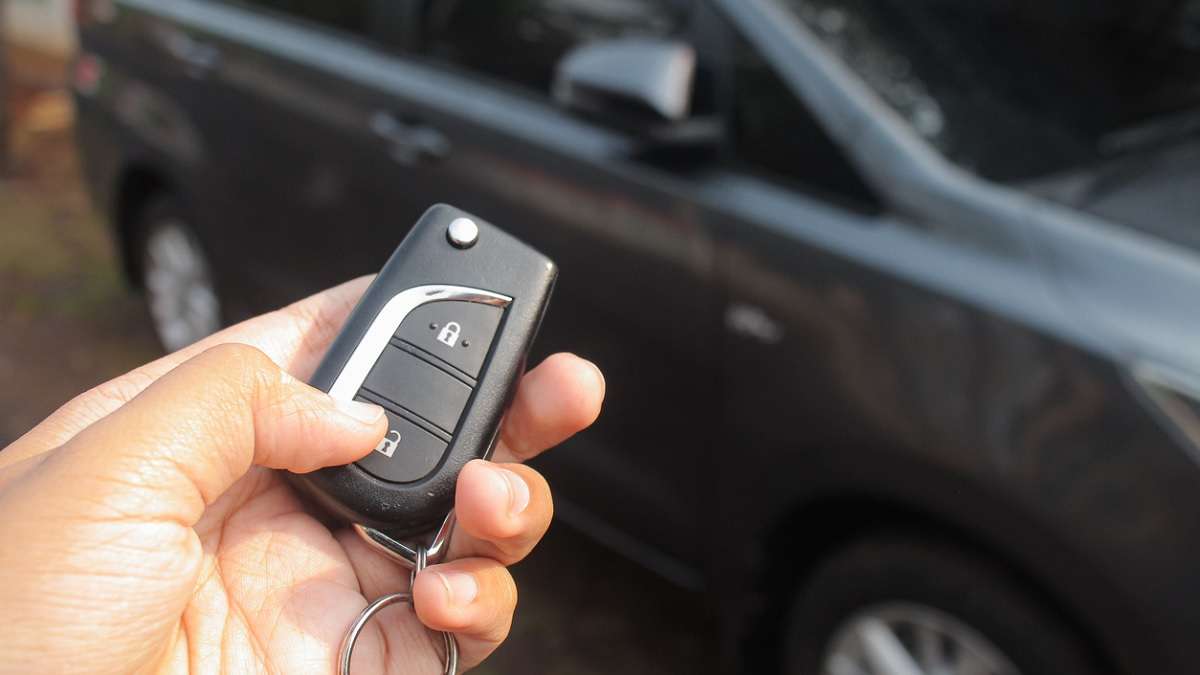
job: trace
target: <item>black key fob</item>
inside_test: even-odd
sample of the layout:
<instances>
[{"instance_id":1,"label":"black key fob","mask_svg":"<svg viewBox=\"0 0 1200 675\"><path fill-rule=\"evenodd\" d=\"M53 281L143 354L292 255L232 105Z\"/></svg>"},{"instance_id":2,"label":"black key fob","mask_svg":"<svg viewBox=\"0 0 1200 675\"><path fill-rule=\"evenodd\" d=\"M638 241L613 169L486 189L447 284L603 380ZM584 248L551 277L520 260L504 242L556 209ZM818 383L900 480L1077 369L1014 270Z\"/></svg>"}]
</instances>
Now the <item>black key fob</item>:
<instances>
[{"instance_id":1,"label":"black key fob","mask_svg":"<svg viewBox=\"0 0 1200 675\"><path fill-rule=\"evenodd\" d=\"M526 358L549 301L557 274L556 265L546 257L487 222L447 205L433 206L412 229L363 296L310 382L337 398L369 401L384 406L389 422L388 434L369 456L353 464L293 477L299 487L326 509L396 555L399 540L448 528L458 473L470 460L490 457L504 415L525 367Z\"/></svg>"}]
</instances>

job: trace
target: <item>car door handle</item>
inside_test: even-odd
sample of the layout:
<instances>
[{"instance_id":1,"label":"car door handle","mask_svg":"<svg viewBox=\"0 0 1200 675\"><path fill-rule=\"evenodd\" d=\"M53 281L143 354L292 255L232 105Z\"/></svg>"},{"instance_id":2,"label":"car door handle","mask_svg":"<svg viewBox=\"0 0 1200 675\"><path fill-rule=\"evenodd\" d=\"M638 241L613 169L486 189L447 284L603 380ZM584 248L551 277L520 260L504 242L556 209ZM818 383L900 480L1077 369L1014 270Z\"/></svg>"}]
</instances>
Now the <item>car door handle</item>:
<instances>
[{"instance_id":1,"label":"car door handle","mask_svg":"<svg viewBox=\"0 0 1200 675\"><path fill-rule=\"evenodd\" d=\"M451 144L444 134L435 128L419 121L406 119L389 112L380 112L373 115L370 126L373 133L388 144L391 157L400 164L412 166L443 160L450 155Z\"/></svg>"},{"instance_id":2,"label":"car door handle","mask_svg":"<svg viewBox=\"0 0 1200 675\"><path fill-rule=\"evenodd\" d=\"M221 59L221 52L216 46L197 40L187 33L176 29L168 29L161 32L161 43L168 54L183 64L189 75L199 78L207 75L217 68Z\"/></svg>"}]
</instances>

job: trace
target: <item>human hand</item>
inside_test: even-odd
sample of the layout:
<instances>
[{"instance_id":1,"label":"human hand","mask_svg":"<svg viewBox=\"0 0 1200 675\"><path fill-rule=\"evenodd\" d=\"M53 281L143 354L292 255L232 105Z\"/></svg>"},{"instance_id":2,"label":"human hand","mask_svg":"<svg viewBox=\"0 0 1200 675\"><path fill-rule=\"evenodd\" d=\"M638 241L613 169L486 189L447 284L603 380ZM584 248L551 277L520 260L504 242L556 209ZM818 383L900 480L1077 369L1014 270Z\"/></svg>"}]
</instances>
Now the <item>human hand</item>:
<instances>
[{"instance_id":1,"label":"human hand","mask_svg":"<svg viewBox=\"0 0 1200 675\"><path fill-rule=\"evenodd\" d=\"M409 589L409 572L370 548L348 529L329 529L305 510L276 468L302 472L353 462L371 452L387 430L382 408L345 405L304 384L370 280L361 279L244 323L78 396L0 454L0 672L331 672L343 633L370 599ZM462 667L476 666L508 636L517 592L506 567L525 557L548 529L552 513L550 489L539 473L520 464L593 423L604 397L604 380L596 366L573 355L558 354L525 375L504 424L493 462L472 462L459 475L456 498L457 524L446 561L419 574L413 588L415 612L390 609L366 626L354 653L357 672L441 673L441 640L428 629L456 633Z\"/></svg>"}]
</instances>

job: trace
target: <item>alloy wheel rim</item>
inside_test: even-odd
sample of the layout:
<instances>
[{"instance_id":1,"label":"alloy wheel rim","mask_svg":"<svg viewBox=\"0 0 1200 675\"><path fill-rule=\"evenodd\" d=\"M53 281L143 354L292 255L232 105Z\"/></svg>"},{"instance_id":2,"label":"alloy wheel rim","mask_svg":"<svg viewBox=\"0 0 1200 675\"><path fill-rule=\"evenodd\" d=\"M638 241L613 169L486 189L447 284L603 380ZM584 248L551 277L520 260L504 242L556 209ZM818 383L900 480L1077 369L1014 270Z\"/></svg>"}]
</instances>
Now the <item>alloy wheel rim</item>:
<instances>
[{"instance_id":1,"label":"alloy wheel rim","mask_svg":"<svg viewBox=\"0 0 1200 675\"><path fill-rule=\"evenodd\" d=\"M957 618L934 608L914 603L888 603L868 607L849 618L835 631L823 661L823 675L1021 675L1012 661L984 635Z\"/></svg>"},{"instance_id":2,"label":"alloy wheel rim","mask_svg":"<svg viewBox=\"0 0 1200 675\"><path fill-rule=\"evenodd\" d=\"M146 243L144 266L144 278L149 308L157 332L165 348L170 351L181 349L220 329L220 307L215 288L206 258L194 236L181 222L171 220L154 227Z\"/></svg>"}]
</instances>

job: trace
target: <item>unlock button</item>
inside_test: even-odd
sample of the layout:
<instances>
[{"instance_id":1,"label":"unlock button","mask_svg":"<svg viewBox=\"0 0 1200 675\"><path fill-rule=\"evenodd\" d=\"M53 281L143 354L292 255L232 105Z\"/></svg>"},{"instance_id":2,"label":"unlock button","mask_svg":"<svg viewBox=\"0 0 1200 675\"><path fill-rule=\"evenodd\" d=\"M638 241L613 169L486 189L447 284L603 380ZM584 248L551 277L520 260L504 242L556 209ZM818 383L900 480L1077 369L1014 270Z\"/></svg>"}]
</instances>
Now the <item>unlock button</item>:
<instances>
[{"instance_id":1,"label":"unlock button","mask_svg":"<svg viewBox=\"0 0 1200 675\"><path fill-rule=\"evenodd\" d=\"M370 454L358 462L358 466L380 479L391 482L404 483L417 481L431 473L437 466L446 450L446 443L400 416L385 408L389 424L388 433Z\"/></svg>"},{"instance_id":2,"label":"unlock button","mask_svg":"<svg viewBox=\"0 0 1200 675\"><path fill-rule=\"evenodd\" d=\"M457 301L441 301L420 306L409 314L397 332L397 337L435 356L474 378L478 377L498 327L503 311L500 307L485 304Z\"/></svg>"}]
</instances>

